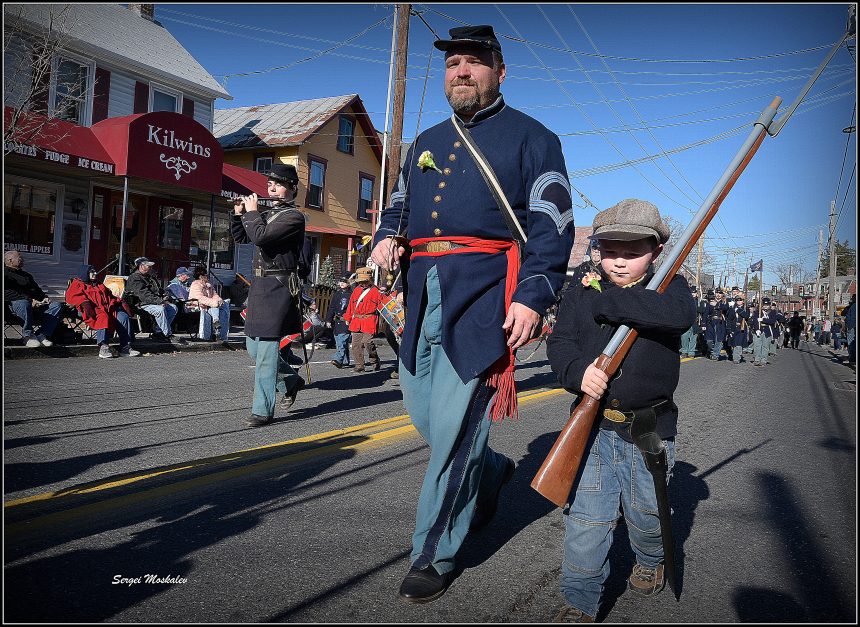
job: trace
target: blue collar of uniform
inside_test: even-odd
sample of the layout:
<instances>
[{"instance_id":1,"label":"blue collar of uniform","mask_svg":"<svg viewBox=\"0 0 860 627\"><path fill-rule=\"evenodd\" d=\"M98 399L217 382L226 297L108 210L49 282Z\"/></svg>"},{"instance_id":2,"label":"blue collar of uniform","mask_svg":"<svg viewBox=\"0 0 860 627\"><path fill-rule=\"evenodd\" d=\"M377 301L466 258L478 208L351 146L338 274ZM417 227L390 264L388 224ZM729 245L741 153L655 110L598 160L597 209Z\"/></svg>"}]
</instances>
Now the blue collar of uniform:
<instances>
[{"instance_id":1,"label":"blue collar of uniform","mask_svg":"<svg viewBox=\"0 0 860 627\"><path fill-rule=\"evenodd\" d=\"M463 123L467 128L471 127L493 116L501 111L505 105L502 94L500 94L496 101L487 107L479 111L472 117L471 121Z\"/></svg>"}]
</instances>

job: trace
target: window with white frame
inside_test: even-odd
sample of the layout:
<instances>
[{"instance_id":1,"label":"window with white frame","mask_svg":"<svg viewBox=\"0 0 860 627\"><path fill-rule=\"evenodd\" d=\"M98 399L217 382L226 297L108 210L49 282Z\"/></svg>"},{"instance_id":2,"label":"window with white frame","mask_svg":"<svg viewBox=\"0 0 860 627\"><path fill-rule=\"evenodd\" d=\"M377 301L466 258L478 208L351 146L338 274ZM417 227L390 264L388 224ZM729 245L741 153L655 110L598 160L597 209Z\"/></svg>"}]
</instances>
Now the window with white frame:
<instances>
[{"instance_id":1,"label":"window with white frame","mask_svg":"<svg viewBox=\"0 0 860 627\"><path fill-rule=\"evenodd\" d=\"M55 70L52 74L52 99L51 103L54 116L61 119L81 125L87 125L89 113L88 97L93 70L92 63L65 57L57 57L55 66Z\"/></svg>"},{"instance_id":2,"label":"window with white frame","mask_svg":"<svg viewBox=\"0 0 860 627\"><path fill-rule=\"evenodd\" d=\"M272 157L255 157L255 172L266 174L272 171L273 159Z\"/></svg>"},{"instance_id":3,"label":"window with white frame","mask_svg":"<svg viewBox=\"0 0 860 627\"><path fill-rule=\"evenodd\" d=\"M150 90L151 94L151 103L150 112L162 111L173 112L177 113L181 112L182 94L156 85L152 85Z\"/></svg>"}]
</instances>

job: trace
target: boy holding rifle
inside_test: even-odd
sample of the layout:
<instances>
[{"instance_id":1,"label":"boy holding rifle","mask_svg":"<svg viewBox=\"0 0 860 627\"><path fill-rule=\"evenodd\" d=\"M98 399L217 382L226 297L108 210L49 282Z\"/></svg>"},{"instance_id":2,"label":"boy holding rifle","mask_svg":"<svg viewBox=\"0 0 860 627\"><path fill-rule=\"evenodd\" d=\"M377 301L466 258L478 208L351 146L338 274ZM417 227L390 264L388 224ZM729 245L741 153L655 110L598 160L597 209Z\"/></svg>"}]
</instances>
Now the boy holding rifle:
<instances>
[{"instance_id":1,"label":"boy holding rifle","mask_svg":"<svg viewBox=\"0 0 860 627\"><path fill-rule=\"evenodd\" d=\"M595 216L593 239L598 240L601 256L600 271L569 285L563 295L556 325L548 341L548 358L563 387L583 399L587 395L601 401L590 447L565 509L565 550L560 587L567 603L555 618L555 622L595 622L609 569L608 555L621 504L636 562L627 584L637 594L654 595L664 587L663 545L655 482L631 436L632 423L640 422L633 430L655 432L665 447L669 473L674 463L674 442L678 412L672 396L678 383L680 337L695 322L696 306L685 278L677 274L663 293L644 289L654 272L652 262L658 257L671 233L653 203L629 198ZM627 325L639 334L613 380L594 364L619 325Z\"/></svg>"}]
</instances>

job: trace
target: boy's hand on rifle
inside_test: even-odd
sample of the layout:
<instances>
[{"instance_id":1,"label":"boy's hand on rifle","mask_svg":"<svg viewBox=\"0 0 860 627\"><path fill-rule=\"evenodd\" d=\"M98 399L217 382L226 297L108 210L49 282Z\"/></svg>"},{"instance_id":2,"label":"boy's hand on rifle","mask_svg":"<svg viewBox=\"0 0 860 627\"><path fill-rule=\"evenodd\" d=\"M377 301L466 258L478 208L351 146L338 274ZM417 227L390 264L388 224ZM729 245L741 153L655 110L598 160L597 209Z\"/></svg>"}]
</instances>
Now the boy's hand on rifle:
<instances>
[{"instance_id":1,"label":"boy's hand on rifle","mask_svg":"<svg viewBox=\"0 0 860 627\"><path fill-rule=\"evenodd\" d=\"M596 367L597 359L587 368L584 374L581 386L582 391L597 400L599 400L607 390L609 378L606 373Z\"/></svg>"}]
</instances>

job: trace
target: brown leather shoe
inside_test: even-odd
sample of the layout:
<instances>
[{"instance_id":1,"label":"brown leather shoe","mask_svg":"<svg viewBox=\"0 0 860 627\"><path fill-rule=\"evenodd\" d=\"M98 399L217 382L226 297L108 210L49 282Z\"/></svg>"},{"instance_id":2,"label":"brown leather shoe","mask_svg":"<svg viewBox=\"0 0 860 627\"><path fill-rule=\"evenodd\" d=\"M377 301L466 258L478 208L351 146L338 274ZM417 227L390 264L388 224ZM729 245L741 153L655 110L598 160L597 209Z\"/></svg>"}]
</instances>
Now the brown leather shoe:
<instances>
[{"instance_id":1,"label":"brown leather shoe","mask_svg":"<svg viewBox=\"0 0 860 627\"><path fill-rule=\"evenodd\" d=\"M650 596L659 593L665 585L664 566L661 562L656 568L646 568L636 563L628 580L628 588L637 593L646 596Z\"/></svg>"},{"instance_id":2,"label":"brown leather shoe","mask_svg":"<svg viewBox=\"0 0 860 627\"><path fill-rule=\"evenodd\" d=\"M551 622L556 623L594 623L594 618L586 614L580 610L569 605L564 605Z\"/></svg>"}]
</instances>

